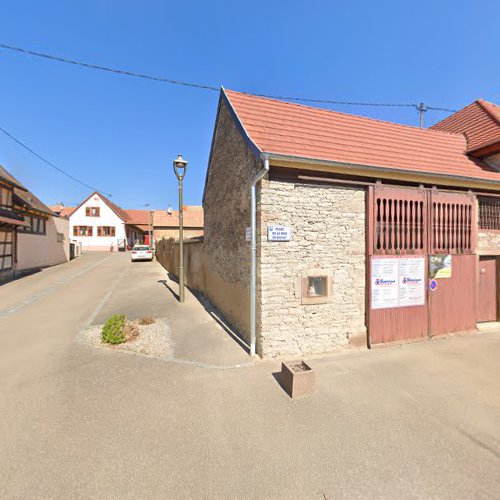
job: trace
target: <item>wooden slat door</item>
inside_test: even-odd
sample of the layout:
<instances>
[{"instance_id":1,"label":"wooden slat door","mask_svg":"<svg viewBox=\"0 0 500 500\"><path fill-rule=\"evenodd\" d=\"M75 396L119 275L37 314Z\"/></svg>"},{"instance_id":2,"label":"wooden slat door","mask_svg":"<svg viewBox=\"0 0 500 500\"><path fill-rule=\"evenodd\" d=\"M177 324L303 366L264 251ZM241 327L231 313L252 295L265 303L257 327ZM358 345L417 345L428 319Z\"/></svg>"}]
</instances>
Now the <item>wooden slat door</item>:
<instances>
[{"instance_id":1,"label":"wooden slat door","mask_svg":"<svg viewBox=\"0 0 500 500\"><path fill-rule=\"evenodd\" d=\"M497 321L497 268L496 257L480 257L479 264L479 271L478 294L477 300L478 306L478 316L477 321L480 322Z\"/></svg>"},{"instance_id":2,"label":"wooden slat door","mask_svg":"<svg viewBox=\"0 0 500 500\"><path fill-rule=\"evenodd\" d=\"M426 190L417 188L403 188L381 185L369 189L368 204L368 260L367 264L368 298L367 304L369 341L369 345L426 338L428 330L428 317L426 299L422 305L380 308L375 308L372 295L372 272L377 260L383 259L398 260L405 258L416 258L425 259L424 287L427 279L427 258L428 238L427 227L428 207Z\"/></svg>"},{"instance_id":3,"label":"wooden slat door","mask_svg":"<svg viewBox=\"0 0 500 500\"><path fill-rule=\"evenodd\" d=\"M430 193L429 250L430 255L451 255L451 278L436 278L437 288L429 294L430 322L430 335L433 336L456 332L476 330L477 305L476 301L477 289L477 258L475 254L477 235L476 208L476 197L471 193L463 193L449 192L432 189Z\"/></svg>"}]
</instances>

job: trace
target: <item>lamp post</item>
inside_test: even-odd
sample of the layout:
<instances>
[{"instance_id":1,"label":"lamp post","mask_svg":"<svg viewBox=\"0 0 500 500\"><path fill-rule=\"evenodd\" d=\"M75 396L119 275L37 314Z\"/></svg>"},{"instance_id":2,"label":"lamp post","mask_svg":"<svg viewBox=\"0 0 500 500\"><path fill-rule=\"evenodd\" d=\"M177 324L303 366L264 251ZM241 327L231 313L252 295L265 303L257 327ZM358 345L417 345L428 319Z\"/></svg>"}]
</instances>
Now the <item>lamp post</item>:
<instances>
[{"instance_id":1,"label":"lamp post","mask_svg":"<svg viewBox=\"0 0 500 500\"><path fill-rule=\"evenodd\" d=\"M173 163L174 172L179 182L179 260L179 301L184 303L184 269L183 246L183 181L187 168L188 162L184 160L180 153Z\"/></svg>"}]
</instances>

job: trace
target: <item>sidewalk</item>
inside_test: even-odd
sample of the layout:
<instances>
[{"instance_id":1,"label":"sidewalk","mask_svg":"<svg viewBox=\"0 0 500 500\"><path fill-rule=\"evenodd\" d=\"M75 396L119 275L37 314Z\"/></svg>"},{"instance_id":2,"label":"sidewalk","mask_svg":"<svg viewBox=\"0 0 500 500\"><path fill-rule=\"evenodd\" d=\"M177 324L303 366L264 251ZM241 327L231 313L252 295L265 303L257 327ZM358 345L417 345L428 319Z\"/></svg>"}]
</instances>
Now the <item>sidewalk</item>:
<instances>
[{"instance_id":1,"label":"sidewalk","mask_svg":"<svg viewBox=\"0 0 500 500\"><path fill-rule=\"evenodd\" d=\"M133 320L147 315L167 319L170 327L170 341L174 352L172 362L198 365L207 368L229 368L249 365L255 362L249 355L246 347L230 330L218 316L217 312L206 302L202 303L189 289L185 289L185 303L178 303L178 284L170 278L167 271L157 262L129 262L124 260L122 273L117 276L111 292L93 319L92 324L102 324L112 314L123 313Z\"/></svg>"}]
</instances>

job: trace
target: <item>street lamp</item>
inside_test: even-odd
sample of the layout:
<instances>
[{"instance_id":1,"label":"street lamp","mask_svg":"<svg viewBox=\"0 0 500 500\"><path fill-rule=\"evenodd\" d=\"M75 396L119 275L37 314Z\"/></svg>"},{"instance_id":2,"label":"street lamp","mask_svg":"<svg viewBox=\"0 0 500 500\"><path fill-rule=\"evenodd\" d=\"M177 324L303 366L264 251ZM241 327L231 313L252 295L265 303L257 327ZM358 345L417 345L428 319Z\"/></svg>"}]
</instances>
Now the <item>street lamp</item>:
<instances>
[{"instance_id":1,"label":"street lamp","mask_svg":"<svg viewBox=\"0 0 500 500\"><path fill-rule=\"evenodd\" d=\"M179 260L179 301L184 303L184 270L183 247L183 181L187 168L188 162L184 160L180 153L173 163L174 172L179 182Z\"/></svg>"}]
</instances>

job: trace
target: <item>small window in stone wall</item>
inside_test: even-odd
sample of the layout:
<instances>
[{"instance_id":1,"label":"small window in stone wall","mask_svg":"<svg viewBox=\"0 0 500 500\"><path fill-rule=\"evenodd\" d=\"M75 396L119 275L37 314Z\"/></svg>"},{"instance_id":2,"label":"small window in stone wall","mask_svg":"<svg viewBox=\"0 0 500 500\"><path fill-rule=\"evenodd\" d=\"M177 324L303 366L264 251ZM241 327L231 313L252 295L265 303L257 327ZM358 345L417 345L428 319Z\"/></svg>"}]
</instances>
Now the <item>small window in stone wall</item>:
<instances>
[{"instance_id":1,"label":"small window in stone wall","mask_svg":"<svg viewBox=\"0 0 500 500\"><path fill-rule=\"evenodd\" d=\"M308 276L301 279L301 298L302 304L317 304L331 302L331 280L329 276L325 275L316 275L312 276Z\"/></svg>"}]
</instances>

